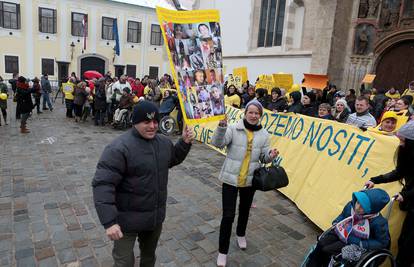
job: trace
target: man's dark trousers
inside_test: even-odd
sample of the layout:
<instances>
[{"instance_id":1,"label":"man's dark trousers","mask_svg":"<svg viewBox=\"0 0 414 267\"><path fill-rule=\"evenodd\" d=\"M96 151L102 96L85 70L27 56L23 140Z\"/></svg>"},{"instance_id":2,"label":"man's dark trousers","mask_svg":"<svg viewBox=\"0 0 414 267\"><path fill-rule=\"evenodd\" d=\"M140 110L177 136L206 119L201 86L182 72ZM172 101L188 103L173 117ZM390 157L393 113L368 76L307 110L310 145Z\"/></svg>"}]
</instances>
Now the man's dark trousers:
<instances>
[{"instance_id":1,"label":"man's dark trousers","mask_svg":"<svg viewBox=\"0 0 414 267\"><path fill-rule=\"evenodd\" d=\"M114 245L112 253L114 261L114 267L134 267L135 258L133 250L137 237L138 239L140 251L140 267L154 267L156 259L155 253L162 228L162 223L152 231L144 231L136 233L125 233L122 239L114 241Z\"/></svg>"}]
</instances>

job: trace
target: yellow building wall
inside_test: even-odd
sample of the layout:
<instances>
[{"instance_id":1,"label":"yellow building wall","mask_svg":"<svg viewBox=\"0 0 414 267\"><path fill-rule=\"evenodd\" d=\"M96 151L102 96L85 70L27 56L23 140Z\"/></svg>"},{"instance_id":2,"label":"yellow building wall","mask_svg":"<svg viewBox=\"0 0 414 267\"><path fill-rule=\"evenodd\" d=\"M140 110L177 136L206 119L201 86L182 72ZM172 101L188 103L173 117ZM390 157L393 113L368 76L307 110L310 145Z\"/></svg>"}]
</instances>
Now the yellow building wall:
<instances>
[{"instance_id":1,"label":"yellow building wall","mask_svg":"<svg viewBox=\"0 0 414 267\"><path fill-rule=\"evenodd\" d=\"M5 74L4 55L19 56L19 74L26 76L31 72L36 76L40 77L42 73L41 58L47 58L70 62L69 73L74 72L80 77L79 57L96 54L107 58L107 69L114 74L114 64L125 65L125 74L127 65L136 65L136 76L149 73L149 66L159 66L159 76L164 72L163 67L168 60L163 46L150 46L150 25L156 21L155 10L129 5L118 4L114 2L91 0L75 0L63 2L56 0L32 0L31 15L32 19L29 24L25 0L20 1L21 30L12 30L0 28L0 75L6 78L10 78L12 74ZM123 28L121 39L121 55L116 57L113 62L115 41L109 41L110 45L106 45L107 41L101 39L102 16L114 17L118 18L118 29ZM83 37L75 37L71 35L71 12L88 13L88 29L87 48L82 55ZM57 9L57 34L39 33L39 6ZM141 43L127 43L128 20L131 18L142 23L141 38ZM58 65L55 61L54 74L50 79L57 79L58 71ZM29 65L28 51L32 51L33 63ZM27 25L31 25L32 36L29 37ZM62 19L61 12L64 8L67 17ZM94 23L96 36L92 36L92 24ZM94 40L96 50L92 52L92 37ZM74 41L73 57L70 45ZM66 25L65 30L60 29L62 25ZM90 19L94 13L95 21ZM13 31L13 35L5 34ZM49 35L49 40L44 38ZM64 19L66 23L62 24Z\"/></svg>"}]
</instances>

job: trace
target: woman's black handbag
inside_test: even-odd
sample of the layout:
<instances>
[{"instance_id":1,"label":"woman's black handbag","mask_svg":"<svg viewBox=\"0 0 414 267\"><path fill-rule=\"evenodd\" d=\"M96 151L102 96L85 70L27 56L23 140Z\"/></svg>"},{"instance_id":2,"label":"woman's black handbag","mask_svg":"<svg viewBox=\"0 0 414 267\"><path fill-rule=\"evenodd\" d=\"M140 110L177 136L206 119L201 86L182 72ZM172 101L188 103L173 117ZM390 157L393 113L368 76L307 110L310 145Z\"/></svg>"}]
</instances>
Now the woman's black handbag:
<instances>
[{"instance_id":1,"label":"woman's black handbag","mask_svg":"<svg viewBox=\"0 0 414 267\"><path fill-rule=\"evenodd\" d=\"M275 166L272 162L272 165L268 167L264 166L256 169L253 176L252 183L253 188L257 190L264 191L268 191L284 187L286 187L289 183L288 177L286 172L283 167L279 166Z\"/></svg>"}]
</instances>

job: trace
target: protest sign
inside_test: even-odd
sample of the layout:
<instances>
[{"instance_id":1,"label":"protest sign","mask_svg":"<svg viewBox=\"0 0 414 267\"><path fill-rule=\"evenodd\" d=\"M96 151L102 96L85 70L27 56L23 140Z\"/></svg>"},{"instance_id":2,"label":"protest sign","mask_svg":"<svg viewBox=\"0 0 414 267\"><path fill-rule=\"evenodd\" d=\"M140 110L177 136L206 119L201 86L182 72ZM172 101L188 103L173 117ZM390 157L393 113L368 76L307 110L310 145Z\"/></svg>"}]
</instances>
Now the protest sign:
<instances>
[{"instance_id":1,"label":"protest sign","mask_svg":"<svg viewBox=\"0 0 414 267\"><path fill-rule=\"evenodd\" d=\"M361 83L363 83L372 84L374 81L376 77L376 75L374 74L366 74L363 79Z\"/></svg>"},{"instance_id":2,"label":"protest sign","mask_svg":"<svg viewBox=\"0 0 414 267\"><path fill-rule=\"evenodd\" d=\"M289 91L291 88L293 84L293 75L291 74L281 73L277 73L279 74L275 74L271 75L273 76L274 83L276 87L282 88Z\"/></svg>"},{"instance_id":3,"label":"protest sign","mask_svg":"<svg viewBox=\"0 0 414 267\"><path fill-rule=\"evenodd\" d=\"M311 74L304 74L304 80L305 80L302 85L302 87L312 88L317 89L324 89L327 85L328 81L328 77L327 75Z\"/></svg>"},{"instance_id":4,"label":"protest sign","mask_svg":"<svg viewBox=\"0 0 414 267\"><path fill-rule=\"evenodd\" d=\"M156 9L167 51L179 98L184 120L188 124L220 120L224 118L225 108L224 101L221 32L219 21L219 12L215 10L181 11L175 11L157 7Z\"/></svg>"},{"instance_id":5,"label":"protest sign","mask_svg":"<svg viewBox=\"0 0 414 267\"><path fill-rule=\"evenodd\" d=\"M244 83L248 80L248 78L247 67L240 67L238 68L234 68L233 71L233 75L236 76L240 76L243 84Z\"/></svg>"},{"instance_id":6,"label":"protest sign","mask_svg":"<svg viewBox=\"0 0 414 267\"><path fill-rule=\"evenodd\" d=\"M306 215L310 220L323 229L329 228L334 218L339 215L346 203L352 199L352 192L361 190L365 182L371 177L391 171L395 167L393 162L394 154L399 142L395 136L387 136L369 131L364 132L358 128L349 125L327 120L289 113L275 113L265 110L262 119L262 126L271 136L271 147L277 148L281 153L275 161L284 167L289 177L289 185L280 191L294 202ZM212 138L218 122L194 125L195 139L211 146ZM394 252L402 223L402 213L395 204L389 222ZM227 106L226 112L230 124L243 118L243 110ZM396 182L375 186L385 189L391 197L401 190L401 185ZM217 150L224 154L226 150Z\"/></svg>"},{"instance_id":7,"label":"protest sign","mask_svg":"<svg viewBox=\"0 0 414 267\"><path fill-rule=\"evenodd\" d=\"M255 83L256 90L260 88L267 89L270 95L272 89L275 87L274 81L272 75L268 75L262 74L264 75L259 75L259 80Z\"/></svg>"},{"instance_id":8,"label":"protest sign","mask_svg":"<svg viewBox=\"0 0 414 267\"><path fill-rule=\"evenodd\" d=\"M237 88L241 88L242 86L242 80L240 76L236 76L236 75L229 74L228 78L228 82L227 87L231 86L229 85L233 85Z\"/></svg>"}]
</instances>

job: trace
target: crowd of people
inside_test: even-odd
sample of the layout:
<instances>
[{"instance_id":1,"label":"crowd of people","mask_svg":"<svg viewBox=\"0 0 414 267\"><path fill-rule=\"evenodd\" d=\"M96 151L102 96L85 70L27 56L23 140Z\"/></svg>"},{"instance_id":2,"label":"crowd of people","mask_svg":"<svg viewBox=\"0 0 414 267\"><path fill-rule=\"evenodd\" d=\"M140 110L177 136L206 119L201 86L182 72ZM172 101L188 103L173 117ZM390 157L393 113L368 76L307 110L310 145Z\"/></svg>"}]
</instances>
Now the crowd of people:
<instances>
[{"instance_id":1,"label":"crowd of people","mask_svg":"<svg viewBox=\"0 0 414 267\"><path fill-rule=\"evenodd\" d=\"M305 88L288 92L280 88L272 88L270 95L266 89L256 88L247 81L241 88L224 85L225 104L244 109L244 118L235 124L228 125L226 119L219 122L212 138L212 144L219 148L227 147L227 155L218 179L223 182L222 193L222 216L220 224L218 266L226 266L233 221L236 217L236 199L240 196L236 235L238 248L243 249L247 247L246 230L255 190L252 186L254 172L261 163L270 162L278 156L277 148L270 148L270 136L260 123L265 108L274 112L291 112L352 125L363 130L370 130L389 135L395 135L401 140L396 155L396 168L392 172L372 178L364 185L370 189L352 193L352 199L334 221L331 229L320 239L308 259L307 266L327 266L332 256L342 252L347 248L361 252L389 248L391 242L387 222L379 213L389 201L388 193L380 189L372 189L376 184L400 181L403 185L401 192L395 196L400 205L400 209L407 212L398 242L397 266L409 266L414 263L412 249L414 238L412 225L414 221L414 170L411 161L414 156L414 128L413 113L414 81L401 93L396 90L363 89L358 97L353 88L344 93L331 84L322 90L309 90ZM182 162L190 150L194 135L187 126L183 132L183 137L174 146L170 140L157 134L159 120L178 106L174 83L169 75L165 75L158 81L145 76L142 80L125 77L113 78L109 72L104 77L81 80L73 73L62 86L66 109L66 117L77 122L85 122L91 114L96 126L116 123L126 113L130 112L132 129L117 138L106 147L98 163L93 185L94 199L99 218L109 238L115 241L113 255L116 266L133 265L133 248L136 238L140 240L141 266L155 266L155 251L165 217L168 173L169 168ZM50 95L52 88L47 75L29 80L16 74L9 82L13 91L13 99L16 104L16 118L21 120L21 133L29 133L26 124L35 107L38 114L45 110L53 111ZM0 108L7 125L7 86L0 76ZM141 161L136 161L137 155L145 155ZM140 187L140 180L146 183L146 187ZM135 147L131 151L124 147Z\"/></svg>"},{"instance_id":2,"label":"crowd of people","mask_svg":"<svg viewBox=\"0 0 414 267\"><path fill-rule=\"evenodd\" d=\"M239 88L233 85L227 86L227 81L224 86L225 104L238 108L244 108L251 100L256 99L264 108L274 112L292 112L322 119L332 120L356 126L364 130L369 129L383 134L392 135L414 115L414 81L409 84L407 89L400 93L394 87L388 90L374 89L362 89L358 97L354 89L350 89L345 93L330 83L324 90L311 90L304 88L288 92L282 88L273 88L269 93L267 89L257 88L247 81ZM165 74L159 79L151 79L146 74L142 79L124 76L114 78L109 71L102 78L79 79L74 72L61 86L66 106L66 117L77 122L86 122L90 116L95 125L99 126L119 124L124 117L129 123L132 107L140 100L144 99L155 103L161 110L162 117L169 114L176 107L178 112L177 121L179 127L178 132L182 132L183 121L174 81L170 75ZM26 133L30 132L26 126L28 117L32 114L34 109L39 114L46 110L53 111L53 107L51 99L52 87L47 74L43 75L40 80L36 76L32 81L15 73L12 78L8 81L13 92L13 99L16 103L16 119L21 119L21 132ZM7 102L8 94L7 85L0 76L0 107L5 125L7 125Z\"/></svg>"},{"instance_id":3,"label":"crowd of people","mask_svg":"<svg viewBox=\"0 0 414 267\"><path fill-rule=\"evenodd\" d=\"M61 90L57 91L57 94L61 93L65 100L66 116L68 119L72 119L76 122L86 122L90 116L96 126L115 125L126 115L128 122L130 122L130 117L133 106L139 101L144 99L152 102L162 109L162 116L167 115L177 107L178 113L177 120L179 128L178 131L182 132L182 117L174 84L170 75L166 74L159 79L150 79L148 74L141 79L124 76L119 77L121 78L113 77L109 71L105 76L99 78L83 79L79 79L74 72L70 77L62 81ZM36 77L31 80L19 75L17 73L8 81L12 90L13 100L16 104L16 120L20 120L21 133L29 133L30 131L27 127L27 120L34 112L34 108L38 114L42 114L45 110L53 111L53 107L51 99L52 87L47 74L43 75L40 80ZM8 125L7 116L7 100L9 96L7 85L0 76L0 106L5 124ZM43 97L43 105L40 104Z\"/></svg>"},{"instance_id":4,"label":"crowd of people","mask_svg":"<svg viewBox=\"0 0 414 267\"><path fill-rule=\"evenodd\" d=\"M247 81L239 89L233 85L225 86L225 99L226 105L230 105L237 108L243 108L253 99L258 100L264 108L274 112L291 112L313 117L341 122L356 126L364 130L369 129L384 134L393 135L400 127L413 118L414 112L414 81L409 84L407 89L400 93L393 87L388 90L376 89L367 89L361 88L359 97L354 89L350 89L345 93L337 88L335 85L329 84L323 90L315 89L310 90L303 87L289 93L284 88L273 88L270 93L265 88L257 88Z\"/></svg>"}]
</instances>

